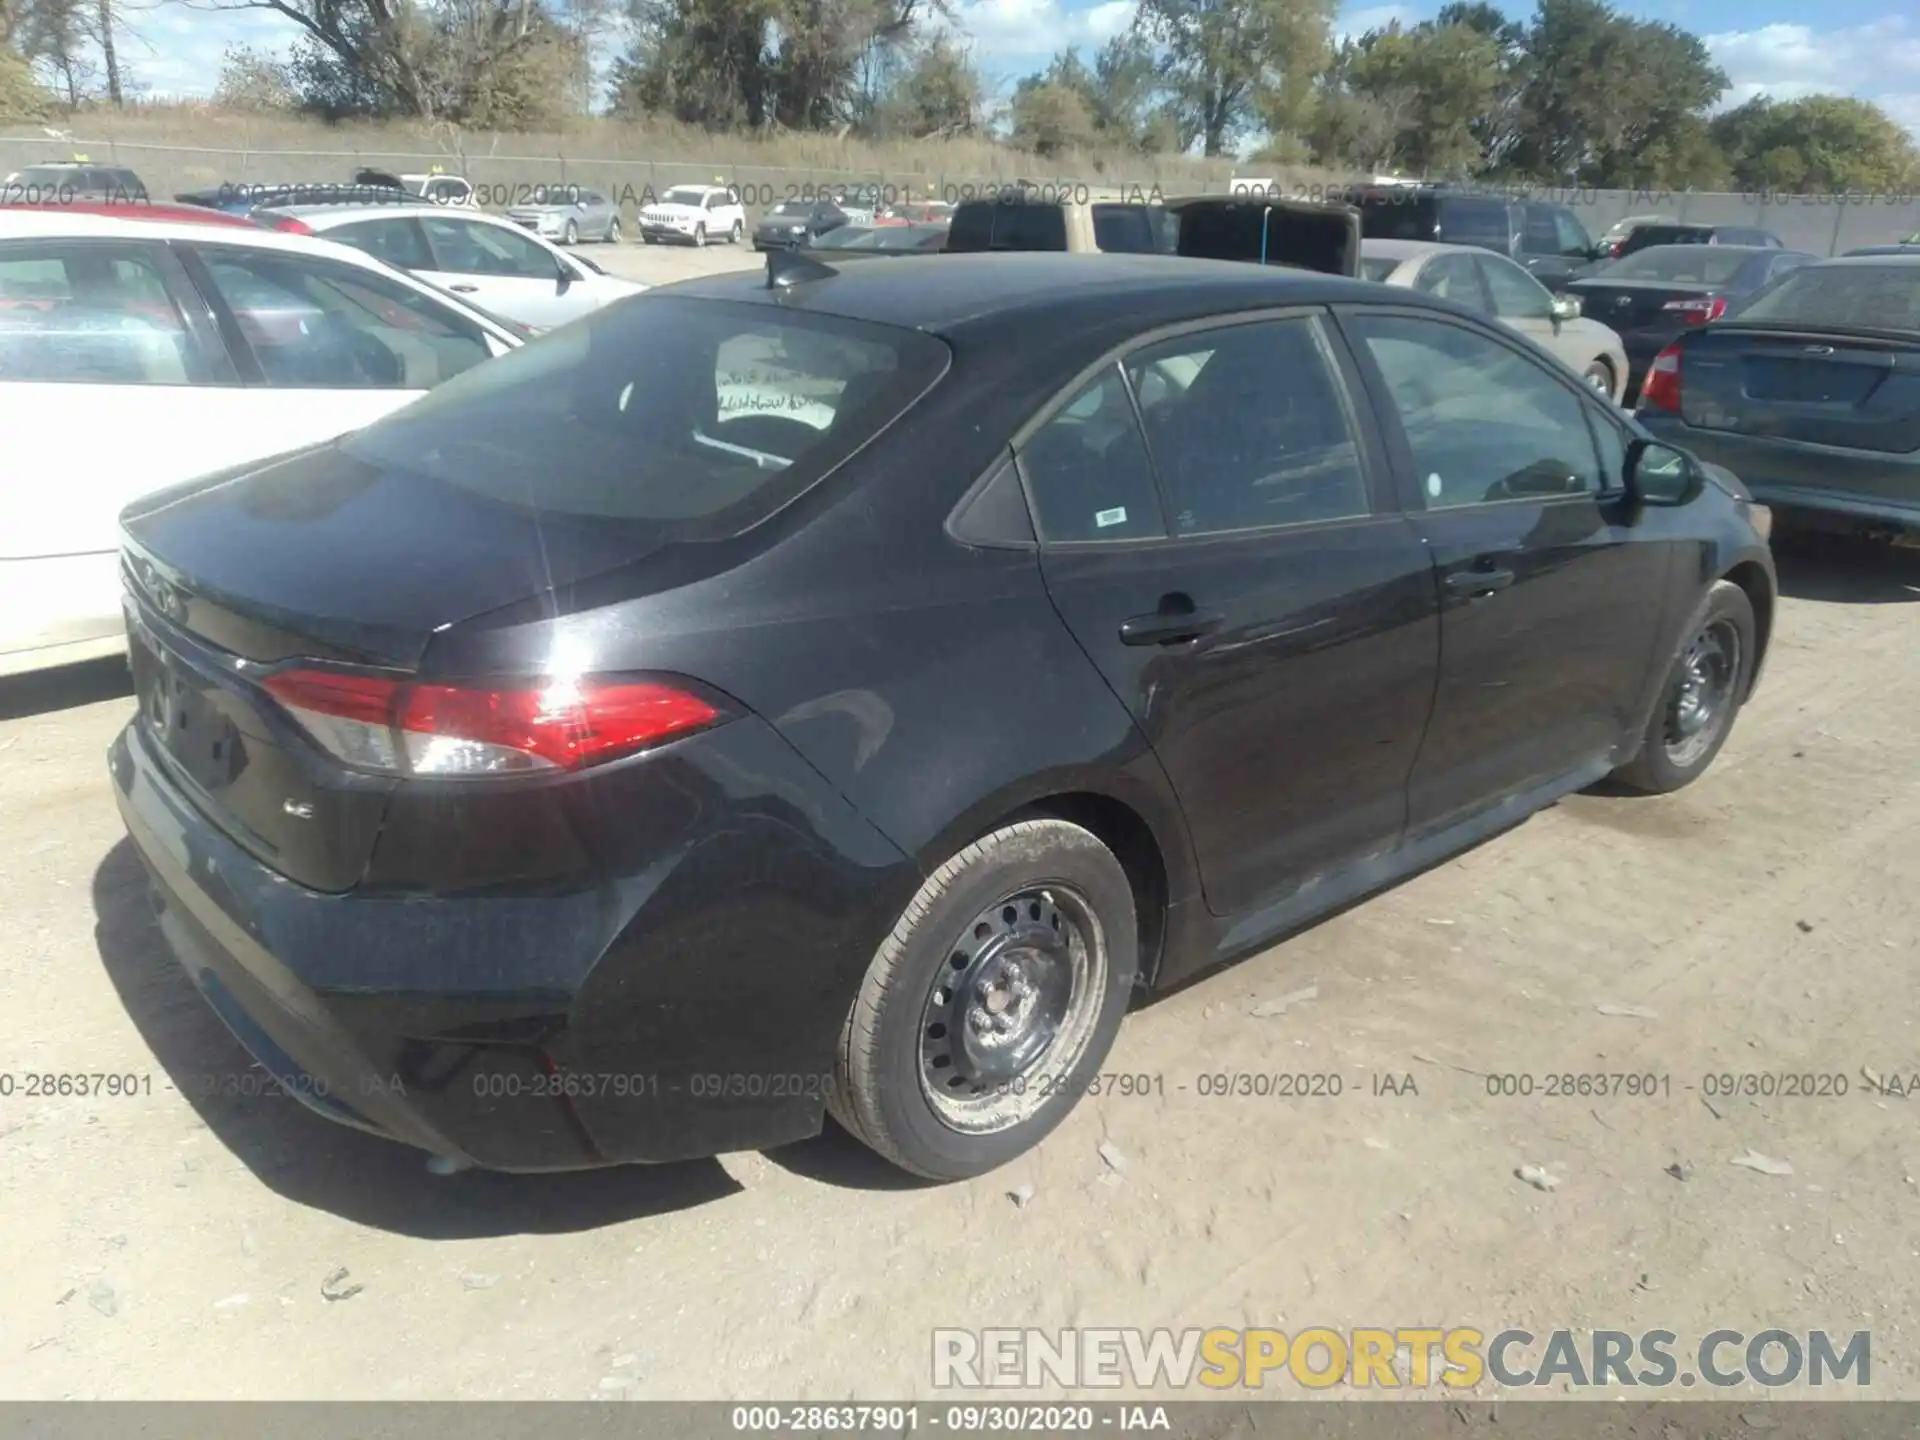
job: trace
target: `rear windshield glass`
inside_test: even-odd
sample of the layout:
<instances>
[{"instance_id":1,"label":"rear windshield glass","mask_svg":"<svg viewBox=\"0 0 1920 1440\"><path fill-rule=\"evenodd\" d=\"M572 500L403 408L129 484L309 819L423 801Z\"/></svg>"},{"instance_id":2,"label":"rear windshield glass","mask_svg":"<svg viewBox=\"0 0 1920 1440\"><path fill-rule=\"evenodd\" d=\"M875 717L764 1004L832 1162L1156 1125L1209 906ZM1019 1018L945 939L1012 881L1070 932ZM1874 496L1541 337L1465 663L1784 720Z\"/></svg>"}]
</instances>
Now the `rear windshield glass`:
<instances>
[{"instance_id":1,"label":"rear windshield glass","mask_svg":"<svg viewBox=\"0 0 1920 1440\"><path fill-rule=\"evenodd\" d=\"M661 203L694 207L700 207L704 204L708 192L700 188L678 187L668 190L661 198Z\"/></svg>"},{"instance_id":2,"label":"rear windshield glass","mask_svg":"<svg viewBox=\"0 0 1920 1440\"><path fill-rule=\"evenodd\" d=\"M1444 199L1440 209L1440 229L1436 238L1447 243L1484 246L1505 250L1511 240L1511 220L1507 205L1500 200L1449 198Z\"/></svg>"},{"instance_id":3,"label":"rear windshield glass","mask_svg":"<svg viewBox=\"0 0 1920 1440\"><path fill-rule=\"evenodd\" d=\"M1920 329L1920 264L1851 265L1810 266L1796 270L1742 308L1737 317L1743 322L1769 322L1875 329Z\"/></svg>"},{"instance_id":4,"label":"rear windshield glass","mask_svg":"<svg viewBox=\"0 0 1920 1440\"><path fill-rule=\"evenodd\" d=\"M1097 203L1091 206L1096 245L1102 252L1135 253L1156 253L1159 249L1157 228L1152 214L1146 205L1119 203Z\"/></svg>"},{"instance_id":5,"label":"rear windshield glass","mask_svg":"<svg viewBox=\"0 0 1920 1440\"><path fill-rule=\"evenodd\" d=\"M737 534L765 518L819 479L899 414L944 373L950 355L943 343L919 332L744 304L648 295L583 317L502 358L479 366L343 441L348 454L535 512L654 523L684 539Z\"/></svg>"},{"instance_id":6,"label":"rear windshield glass","mask_svg":"<svg viewBox=\"0 0 1920 1440\"><path fill-rule=\"evenodd\" d=\"M1604 270L1606 280L1637 280L1696 283L1716 286L1730 284L1752 257L1748 254L1700 245L1674 245L1638 251L1619 260Z\"/></svg>"},{"instance_id":7,"label":"rear windshield glass","mask_svg":"<svg viewBox=\"0 0 1920 1440\"><path fill-rule=\"evenodd\" d=\"M1636 247L1684 244L1705 244L1711 239L1713 233L1710 228L1675 225L1651 225L1636 227L1631 233L1631 238Z\"/></svg>"},{"instance_id":8,"label":"rear windshield glass","mask_svg":"<svg viewBox=\"0 0 1920 1440\"><path fill-rule=\"evenodd\" d=\"M1438 223L1436 200L1430 196L1389 190L1382 192L1356 192L1349 198L1361 208L1363 238L1384 239L1432 240Z\"/></svg>"},{"instance_id":9,"label":"rear windshield glass","mask_svg":"<svg viewBox=\"0 0 1920 1440\"><path fill-rule=\"evenodd\" d=\"M1018 251L1064 251L1067 247L1065 217L1059 205L1014 200L1006 202L985 201L961 204L951 225L947 247L949 251L1011 250Z\"/></svg>"}]
</instances>

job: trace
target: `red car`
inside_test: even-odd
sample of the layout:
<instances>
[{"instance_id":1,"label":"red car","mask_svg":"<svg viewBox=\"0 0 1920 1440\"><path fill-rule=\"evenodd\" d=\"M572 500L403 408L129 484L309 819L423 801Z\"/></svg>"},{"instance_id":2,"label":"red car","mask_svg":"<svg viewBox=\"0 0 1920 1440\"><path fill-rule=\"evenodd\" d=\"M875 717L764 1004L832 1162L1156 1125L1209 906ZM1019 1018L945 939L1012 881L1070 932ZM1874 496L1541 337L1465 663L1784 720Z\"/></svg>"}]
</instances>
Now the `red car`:
<instances>
[{"instance_id":1,"label":"red car","mask_svg":"<svg viewBox=\"0 0 1920 1440\"><path fill-rule=\"evenodd\" d=\"M915 224L945 225L951 221L954 206L943 201L906 201L884 208L876 217L874 223L877 228Z\"/></svg>"},{"instance_id":2,"label":"red car","mask_svg":"<svg viewBox=\"0 0 1920 1440\"><path fill-rule=\"evenodd\" d=\"M17 201L4 202L10 207L57 208L65 213L98 215L119 218L177 223L199 223L253 229L262 228L243 215L236 215L198 206L140 201L76 201L58 203Z\"/></svg>"}]
</instances>

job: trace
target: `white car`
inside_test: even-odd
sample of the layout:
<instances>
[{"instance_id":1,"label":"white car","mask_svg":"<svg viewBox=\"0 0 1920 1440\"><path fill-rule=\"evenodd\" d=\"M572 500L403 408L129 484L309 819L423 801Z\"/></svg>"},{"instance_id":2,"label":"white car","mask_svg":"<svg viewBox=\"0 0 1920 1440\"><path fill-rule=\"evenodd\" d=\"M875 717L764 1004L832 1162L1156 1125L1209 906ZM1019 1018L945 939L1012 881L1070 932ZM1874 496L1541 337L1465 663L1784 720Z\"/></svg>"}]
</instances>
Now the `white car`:
<instances>
[{"instance_id":1,"label":"white car","mask_svg":"<svg viewBox=\"0 0 1920 1440\"><path fill-rule=\"evenodd\" d=\"M522 343L512 328L347 246L235 227L126 219L35 208L0 208L0 425L7 483L0 486L0 676L118 653L125 644L117 554L120 510L143 493L334 438L398 409L444 380Z\"/></svg>"},{"instance_id":2,"label":"white car","mask_svg":"<svg viewBox=\"0 0 1920 1440\"><path fill-rule=\"evenodd\" d=\"M683 240L700 247L719 238L738 245L746 230L746 213L737 192L726 186L681 185L670 188L655 202L644 207L639 215L642 240L650 244L669 239Z\"/></svg>"},{"instance_id":3,"label":"white car","mask_svg":"<svg viewBox=\"0 0 1920 1440\"><path fill-rule=\"evenodd\" d=\"M1406 240L1366 239L1361 244L1361 278L1397 285L1461 303L1502 321L1561 360L1591 387L1619 404L1628 380L1629 366L1621 339L1611 328L1581 315L1578 299L1554 296L1520 266L1505 257L1478 247Z\"/></svg>"},{"instance_id":4,"label":"white car","mask_svg":"<svg viewBox=\"0 0 1920 1440\"><path fill-rule=\"evenodd\" d=\"M510 220L479 212L450 212L447 208L429 204L417 206L290 206L255 212L254 219L277 230L320 236L352 246L496 314L538 330L549 329L649 287L611 275L586 257L568 253Z\"/></svg>"}]
</instances>

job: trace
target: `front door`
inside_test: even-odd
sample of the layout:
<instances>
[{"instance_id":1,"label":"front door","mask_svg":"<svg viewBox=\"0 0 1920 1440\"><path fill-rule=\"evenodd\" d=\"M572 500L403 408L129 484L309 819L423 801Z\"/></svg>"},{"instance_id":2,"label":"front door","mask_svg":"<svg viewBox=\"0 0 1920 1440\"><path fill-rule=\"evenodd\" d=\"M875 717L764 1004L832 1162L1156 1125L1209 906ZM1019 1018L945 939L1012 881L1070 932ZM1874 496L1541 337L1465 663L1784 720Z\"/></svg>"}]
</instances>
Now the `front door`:
<instances>
[{"instance_id":1,"label":"front door","mask_svg":"<svg viewBox=\"0 0 1920 1440\"><path fill-rule=\"evenodd\" d=\"M1434 585L1422 543L1389 497L1384 459L1357 418L1351 377L1319 315L1297 314L1186 332L1136 350L1091 380L1017 452L1042 536L1042 569L1059 612L1155 750L1181 802L1213 913L1235 917L1285 900L1344 863L1392 846L1405 826L1405 789L1431 699L1439 653Z\"/></svg>"},{"instance_id":2,"label":"front door","mask_svg":"<svg viewBox=\"0 0 1920 1440\"><path fill-rule=\"evenodd\" d=\"M1675 548L1638 530L1619 486L1622 443L1617 421L1572 377L1507 336L1444 316L1355 307L1341 317L1396 424L1387 425L1414 523L1429 545L1441 593L1442 662L1432 718L1410 785L1410 830L1430 834L1510 797L1606 765L1636 721Z\"/></svg>"},{"instance_id":3,"label":"front door","mask_svg":"<svg viewBox=\"0 0 1920 1440\"><path fill-rule=\"evenodd\" d=\"M554 327L595 307L566 259L512 225L450 216L427 216L421 220L434 256L432 269L420 272L421 280L461 295L485 309L528 325Z\"/></svg>"}]
</instances>

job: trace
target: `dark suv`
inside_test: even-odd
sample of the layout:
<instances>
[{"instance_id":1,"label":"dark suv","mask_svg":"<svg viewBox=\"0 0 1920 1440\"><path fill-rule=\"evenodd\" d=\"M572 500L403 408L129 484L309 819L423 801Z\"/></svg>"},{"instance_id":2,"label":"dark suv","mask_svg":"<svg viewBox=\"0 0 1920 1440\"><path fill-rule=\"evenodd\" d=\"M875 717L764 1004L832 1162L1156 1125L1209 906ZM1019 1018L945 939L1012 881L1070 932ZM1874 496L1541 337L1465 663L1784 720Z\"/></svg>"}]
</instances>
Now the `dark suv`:
<instances>
[{"instance_id":1,"label":"dark suv","mask_svg":"<svg viewBox=\"0 0 1920 1440\"><path fill-rule=\"evenodd\" d=\"M1521 264L1543 285L1556 292L1601 253L1585 226L1565 204L1516 198L1499 192L1433 185L1394 185L1355 186L1347 190L1344 199L1361 210L1363 238L1411 240L1467 245L1492 250Z\"/></svg>"}]
</instances>

